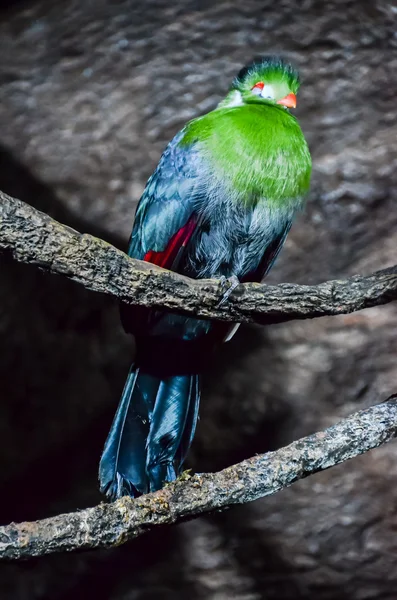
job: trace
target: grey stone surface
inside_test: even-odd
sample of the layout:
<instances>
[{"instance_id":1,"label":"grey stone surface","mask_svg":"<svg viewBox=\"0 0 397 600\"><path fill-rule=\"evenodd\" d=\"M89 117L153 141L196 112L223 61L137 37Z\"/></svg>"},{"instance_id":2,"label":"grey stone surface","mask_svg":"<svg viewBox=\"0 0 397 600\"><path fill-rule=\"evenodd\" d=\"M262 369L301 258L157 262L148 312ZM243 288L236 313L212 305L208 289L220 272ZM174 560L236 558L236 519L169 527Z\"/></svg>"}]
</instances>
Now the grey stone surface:
<instances>
[{"instance_id":1,"label":"grey stone surface","mask_svg":"<svg viewBox=\"0 0 397 600\"><path fill-rule=\"evenodd\" d=\"M215 106L238 68L256 54L275 50L287 55L300 67L303 82L297 112L313 153L314 173L308 208L298 219L269 280L309 283L389 266L395 262L397 174L397 74L395 8L389 1L271 1L219 2L111 1L31 0L0 13L0 123L1 127L0 188L32 204L74 227L101 235L123 246L129 236L136 201L165 144L186 120ZM13 599L108 598L122 600L206 598L215 600L240 599L393 600L396 596L396 444L301 482L280 494L248 506L148 536L115 551L63 556L0 567L1 595ZM1 521L38 518L100 501L96 486L97 463L133 348L118 324L117 304L2 257L0 275L0 318L1 360L0 447ZM396 391L397 308L392 305L342 317L243 330L221 353L206 379L201 420L190 460L196 470L215 469L323 427Z\"/></svg>"}]
</instances>

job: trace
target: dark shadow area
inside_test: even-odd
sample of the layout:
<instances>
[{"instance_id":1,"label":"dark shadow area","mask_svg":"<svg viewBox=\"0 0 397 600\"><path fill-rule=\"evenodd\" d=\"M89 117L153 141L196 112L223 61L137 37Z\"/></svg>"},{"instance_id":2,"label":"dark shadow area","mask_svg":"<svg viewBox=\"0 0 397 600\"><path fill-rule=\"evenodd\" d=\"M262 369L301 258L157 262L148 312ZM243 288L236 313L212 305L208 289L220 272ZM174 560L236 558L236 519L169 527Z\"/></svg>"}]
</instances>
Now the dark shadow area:
<instances>
[{"instance_id":1,"label":"dark shadow area","mask_svg":"<svg viewBox=\"0 0 397 600\"><path fill-rule=\"evenodd\" d=\"M31 0L1 0L0 3L0 20L7 17L7 12L12 10L16 8L22 8L31 4Z\"/></svg>"},{"instance_id":2,"label":"dark shadow area","mask_svg":"<svg viewBox=\"0 0 397 600\"><path fill-rule=\"evenodd\" d=\"M201 411L201 421L198 427L197 449L193 448L194 456L198 463L194 467L199 471L215 471L245 459L257 453L262 453L277 448L285 437L293 410L286 400L282 384L271 386L269 394L263 394L260 388L261 377L257 374L255 357L262 348L263 369L271 371L276 368L278 372L283 370L283 357L266 336L266 329L253 326L241 326L232 340L221 347L214 357L212 368L203 376L203 401ZM224 445L216 452L208 453L205 428L213 420L219 432L224 434ZM236 374L240 374L239 387L234 387L232 382L236 379ZM284 438L279 438L282 431ZM270 381L274 378L271 374ZM216 398L222 398L221 402Z\"/></svg>"},{"instance_id":3,"label":"dark shadow area","mask_svg":"<svg viewBox=\"0 0 397 600\"><path fill-rule=\"evenodd\" d=\"M60 277L49 276L30 266L15 263L4 253L0 258L1 285L0 290L0 335L7 343L3 348L0 367L2 432L0 448L1 521L32 519L100 501L96 479L97 463L123 380L123 347L126 353L124 363L128 364L133 347L119 325L118 304L107 297L87 292L81 287ZM0 190L27 202L76 230L90 233L121 247L122 241L110 237L105 231L75 217L59 202L50 188L35 178L30 171L3 148L0 152ZM84 482L83 487L76 486L76 481ZM21 489L29 491L27 500Z\"/></svg>"}]
</instances>

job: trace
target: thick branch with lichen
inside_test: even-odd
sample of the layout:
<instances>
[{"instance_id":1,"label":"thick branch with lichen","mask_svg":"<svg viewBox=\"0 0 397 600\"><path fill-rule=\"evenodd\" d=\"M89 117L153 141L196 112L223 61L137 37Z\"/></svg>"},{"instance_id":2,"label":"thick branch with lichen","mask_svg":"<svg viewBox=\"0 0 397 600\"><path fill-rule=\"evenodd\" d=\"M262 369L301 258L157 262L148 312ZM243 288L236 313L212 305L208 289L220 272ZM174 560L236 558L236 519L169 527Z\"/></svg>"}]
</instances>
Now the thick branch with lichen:
<instances>
[{"instance_id":1,"label":"thick branch with lichen","mask_svg":"<svg viewBox=\"0 0 397 600\"><path fill-rule=\"evenodd\" d=\"M55 552L117 546L141 535L156 526L175 523L212 511L225 509L233 505L246 503L274 493L305 477L343 462L387 442L397 435L397 394L386 402L355 414L327 429L294 442L276 451L256 456L216 473L183 477L157 492L134 499L126 497L111 504L104 504L74 513L61 515L35 522L15 524L0 527L0 558L5 560L40 556Z\"/></svg>"},{"instance_id":2,"label":"thick branch with lichen","mask_svg":"<svg viewBox=\"0 0 397 600\"><path fill-rule=\"evenodd\" d=\"M346 280L329 281L313 286L283 284L275 286L250 283L238 286L224 305L218 306L220 295L218 283L213 280L192 280L142 261L129 258L126 254L107 243L90 235L79 233L55 221L47 215L20 201L0 192L0 249L9 250L17 261L33 264L49 272L65 276L84 285L87 289L112 295L127 303L152 307L159 307L205 318L244 322L271 323L347 313L397 300L397 266L382 270L367 276L356 275Z\"/></svg>"}]
</instances>

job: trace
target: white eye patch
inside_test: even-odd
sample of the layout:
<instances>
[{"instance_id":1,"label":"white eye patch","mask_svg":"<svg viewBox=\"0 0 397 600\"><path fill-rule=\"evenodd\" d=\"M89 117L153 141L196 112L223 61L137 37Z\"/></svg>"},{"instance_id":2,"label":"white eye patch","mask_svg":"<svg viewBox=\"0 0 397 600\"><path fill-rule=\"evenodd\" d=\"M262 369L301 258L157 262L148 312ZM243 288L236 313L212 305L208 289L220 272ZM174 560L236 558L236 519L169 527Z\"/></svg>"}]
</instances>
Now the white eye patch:
<instances>
[{"instance_id":1,"label":"white eye patch","mask_svg":"<svg viewBox=\"0 0 397 600\"><path fill-rule=\"evenodd\" d=\"M275 96L273 88L271 85L266 85L266 83L260 93L260 96L265 99L274 100L275 98Z\"/></svg>"}]
</instances>

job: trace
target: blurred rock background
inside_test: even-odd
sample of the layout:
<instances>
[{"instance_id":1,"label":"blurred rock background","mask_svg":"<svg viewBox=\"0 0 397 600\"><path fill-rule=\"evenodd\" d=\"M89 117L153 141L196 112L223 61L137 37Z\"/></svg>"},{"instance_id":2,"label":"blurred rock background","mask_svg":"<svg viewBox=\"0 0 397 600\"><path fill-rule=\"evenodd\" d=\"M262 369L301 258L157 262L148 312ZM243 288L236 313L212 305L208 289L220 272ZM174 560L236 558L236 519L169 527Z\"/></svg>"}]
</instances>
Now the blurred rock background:
<instances>
[{"instance_id":1,"label":"blurred rock background","mask_svg":"<svg viewBox=\"0 0 397 600\"><path fill-rule=\"evenodd\" d=\"M125 249L137 201L167 141L188 119L214 108L239 68L256 54L280 51L299 67L303 81L296 113L309 142L315 163L309 206L296 223L269 280L312 283L393 265L397 240L397 66L396 7L389 1L332 0L326 3L309 0L182 1L148 0L15 0L2 5L0 16L0 188L75 228L98 235ZM397 445L392 444L300 483L276 496L224 513L154 533L116 550L49 557L0 567L0 597L12 600L88 598L119 600L179 599L390 600L397 598ZM134 349L121 329L116 302L1 256L0 261L0 522L39 518L99 503L96 467ZM386 398L397 389L396 358L397 308L390 305L347 316L284 324L265 328L245 327L223 351L205 380L201 419L191 455L190 465L199 471L214 470L332 424L345 415Z\"/></svg>"}]
</instances>

